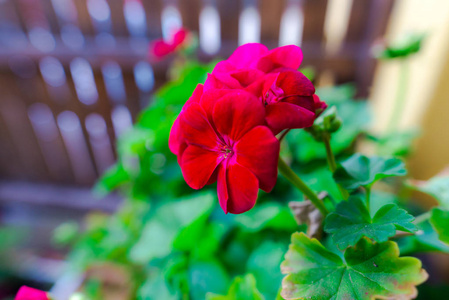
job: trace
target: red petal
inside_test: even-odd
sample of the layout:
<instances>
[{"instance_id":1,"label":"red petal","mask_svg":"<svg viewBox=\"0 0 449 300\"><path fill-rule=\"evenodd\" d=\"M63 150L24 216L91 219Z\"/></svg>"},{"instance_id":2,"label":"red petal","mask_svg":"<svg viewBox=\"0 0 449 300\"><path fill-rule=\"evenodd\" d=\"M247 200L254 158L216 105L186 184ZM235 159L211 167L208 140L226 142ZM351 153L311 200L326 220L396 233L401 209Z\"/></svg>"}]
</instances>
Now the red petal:
<instances>
[{"instance_id":1,"label":"red petal","mask_svg":"<svg viewBox=\"0 0 449 300\"><path fill-rule=\"evenodd\" d=\"M256 67L260 70L264 72L269 72L277 68L286 67L294 69L298 69L302 61L303 57L302 50L298 46L292 45L287 46L279 47L272 50L258 60Z\"/></svg>"},{"instance_id":2,"label":"red petal","mask_svg":"<svg viewBox=\"0 0 449 300\"><path fill-rule=\"evenodd\" d=\"M261 101L253 95L247 92L242 91L240 92L235 92L229 93L216 102L213 112L213 120L218 132L219 132L223 135L227 135L234 141L238 141L244 134L256 126L264 124L265 109Z\"/></svg>"},{"instance_id":3,"label":"red petal","mask_svg":"<svg viewBox=\"0 0 449 300\"><path fill-rule=\"evenodd\" d=\"M259 98L260 97L262 97L263 93L264 84L265 80L264 78L259 78L258 80L254 82L249 85L244 89L245 91L249 92Z\"/></svg>"},{"instance_id":4,"label":"red petal","mask_svg":"<svg viewBox=\"0 0 449 300\"><path fill-rule=\"evenodd\" d=\"M219 100L225 95L230 93L230 90L226 89L213 89L205 91L199 103L206 113L210 121L213 122L212 120L213 108L218 100Z\"/></svg>"},{"instance_id":5,"label":"red petal","mask_svg":"<svg viewBox=\"0 0 449 300\"><path fill-rule=\"evenodd\" d=\"M286 95L294 95L311 96L315 93L315 89L311 81L305 76L301 72L293 70L286 70L280 72L277 78L276 85L282 89Z\"/></svg>"},{"instance_id":6,"label":"red petal","mask_svg":"<svg viewBox=\"0 0 449 300\"><path fill-rule=\"evenodd\" d=\"M182 155L181 164L181 169L185 180L188 185L194 189L199 189L203 187L208 183L210 178L214 172L216 168L222 159L219 159L218 153L193 145L189 145L184 151Z\"/></svg>"},{"instance_id":7,"label":"red petal","mask_svg":"<svg viewBox=\"0 0 449 300\"><path fill-rule=\"evenodd\" d=\"M239 81L235 78L231 76L231 73L224 73L216 72L218 73L213 73L213 74L218 82L220 82L225 86L229 88L238 89L240 89L242 86Z\"/></svg>"},{"instance_id":8,"label":"red petal","mask_svg":"<svg viewBox=\"0 0 449 300\"><path fill-rule=\"evenodd\" d=\"M15 300L48 300L49 298L47 293L43 291L32 288L26 286L22 286L19 290L15 298Z\"/></svg>"},{"instance_id":9,"label":"red petal","mask_svg":"<svg viewBox=\"0 0 449 300\"><path fill-rule=\"evenodd\" d=\"M204 91L207 91L215 89L221 89L228 88L225 84L218 79L214 74L208 74L204 86Z\"/></svg>"},{"instance_id":10,"label":"red petal","mask_svg":"<svg viewBox=\"0 0 449 300\"><path fill-rule=\"evenodd\" d=\"M198 84L193 92L191 97L190 97L188 101L199 103L200 100L203 93L204 87L204 85L202 84Z\"/></svg>"},{"instance_id":11,"label":"red petal","mask_svg":"<svg viewBox=\"0 0 449 300\"><path fill-rule=\"evenodd\" d=\"M191 103L182 113L180 117L180 127L183 133L183 136L187 144L193 144L210 150L215 149L219 140L217 135L211 125L204 110L199 104L195 103Z\"/></svg>"},{"instance_id":12,"label":"red petal","mask_svg":"<svg viewBox=\"0 0 449 300\"><path fill-rule=\"evenodd\" d=\"M217 63L213 70L212 74L217 73L226 73L231 72L236 70L236 68L232 63L227 60L225 60Z\"/></svg>"},{"instance_id":13,"label":"red petal","mask_svg":"<svg viewBox=\"0 0 449 300\"><path fill-rule=\"evenodd\" d=\"M326 103L322 101L320 101L320 98L315 94L313 95L314 105L315 111L317 116L318 116L328 107Z\"/></svg>"},{"instance_id":14,"label":"red petal","mask_svg":"<svg viewBox=\"0 0 449 300\"><path fill-rule=\"evenodd\" d=\"M218 170L217 187L217 193L220 206L225 213L226 215L228 212L227 205L229 196L228 193L227 181L226 177L227 171L227 167L225 163L224 163L219 166Z\"/></svg>"},{"instance_id":15,"label":"red petal","mask_svg":"<svg viewBox=\"0 0 449 300\"><path fill-rule=\"evenodd\" d=\"M178 46L184 42L187 36L188 32L186 29L182 28L181 28L174 34L173 39L173 44L175 47Z\"/></svg>"},{"instance_id":16,"label":"red petal","mask_svg":"<svg viewBox=\"0 0 449 300\"><path fill-rule=\"evenodd\" d=\"M256 69L241 69L243 70L236 71L230 74L231 77L235 78L239 82L241 87L246 87L258 80L259 78L263 77L265 73L262 72Z\"/></svg>"},{"instance_id":17,"label":"red petal","mask_svg":"<svg viewBox=\"0 0 449 300\"><path fill-rule=\"evenodd\" d=\"M175 121L171 129L169 137L169 147L170 151L176 155L178 155L180 147L183 142L182 132L180 127L180 123L179 116Z\"/></svg>"},{"instance_id":18,"label":"red petal","mask_svg":"<svg viewBox=\"0 0 449 300\"><path fill-rule=\"evenodd\" d=\"M269 126L272 130L274 134L277 134L284 129L303 128L307 127L312 126L315 119L315 113L307 109L297 105L285 102L280 102L266 106L266 120Z\"/></svg>"},{"instance_id":19,"label":"red petal","mask_svg":"<svg viewBox=\"0 0 449 300\"><path fill-rule=\"evenodd\" d=\"M192 96L188 99L178 117L175 121L172 127L169 138L169 148L174 155L179 155L180 153L179 149L182 143L185 143L180 126L180 117L184 110L186 110L188 106L192 103L198 103L200 100L203 93L203 85L199 83L193 92Z\"/></svg>"},{"instance_id":20,"label":"red petal","mask_svg":"<svg viewBox=\"0 0 449 300\"><path fill-rule=\"evenodd\" d=\"M257 199L259 182L254 174L246 168L238 164L230 164L227 166L226 177L228 197L227 204L227 212L238 214L248 211L255 205Z\"/></svg>"},{"instance_id":21,"label":"red petal","mask_svg":"<svg viewBox=\"0 0 449 300\"><path fill-rule=\"evenodd\" d=\"M173 45L165 43L163 40L156 40L150 47L150 56L152 56L159 59L171 53L175 50L175 47Z\"/></svg>"},{"instance_id":22,"label":"red petal","mask_svg":"<svg viewBox=\"0 0 449 300\"><path fill-rule=\"evenodd\" d=\"M279 142L268 127L264 126L259 126L252 129L235 144L236 158L237 163L245 167L255 174L259 181L260 187L263 191L270 192L275 185L277 177L277 164L279 156Z\"/></svg>"},{"instance_id":23,"label":"red petal","mask_svg":"<svg viewBox=\"0 0 449 300\"><path fill-rule=\"evenodd\" d=\"M267 47L261 44L255 43L249 43L241 46L236 49L233 54L229 57L228 61L235 66L239 68L248 67L252 64L256 62L258 58L268 52Z\"/></svg>"}]
</instances>

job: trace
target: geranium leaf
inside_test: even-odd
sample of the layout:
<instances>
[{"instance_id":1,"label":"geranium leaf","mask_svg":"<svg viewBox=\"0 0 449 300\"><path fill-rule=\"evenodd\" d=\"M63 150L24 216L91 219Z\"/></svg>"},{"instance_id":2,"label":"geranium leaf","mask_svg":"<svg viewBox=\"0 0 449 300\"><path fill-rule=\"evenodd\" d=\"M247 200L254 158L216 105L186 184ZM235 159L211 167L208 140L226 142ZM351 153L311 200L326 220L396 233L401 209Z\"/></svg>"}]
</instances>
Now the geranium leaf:
<instances>
[{"instance_id":1,"label":"geranium leaf","mask_svg":"<svg viewBox=\"0 0 449 300\"><path fill-rule=\"evenodd\" d=\"M356 153L341 163L334 174L334 179L346 189L355 189L360 186L369 187L378 180L389 177L406 175L406 171L404 163L401 160L393 158L388 159L375 156L369 157Z\"/></svg>"},{"instance_id":2,"label":"geranium leaf","mask_svg":"<svg viewBox=\"0 0 449 300\"><path fill-rule=\"evenodd\" d=\"M283 280L281 296L285 299L356 299L360 300L380 298L391 298L395 296L417 295L416 286L427 279L427 273L421 267L421 263L418 259L411 257L399 257L399 250L397 244L391 241L373 244L369 239L361 239L355 247L348 248L344 254L345 262L336 254L329 251L317 239L311 239L302 233L294 233L292 237L292 242L281 266L282 272L287 275Z\"/></svg>"},{"instance_id":3,"label":"geranium leaf","mask_svg":"<svg viewBox=\"0 0 449 300\"><path fill-rule=\"evenodd\" d=\"M438 207L431 210L431 213L430 222L433 227L438 234L439 240L447 244L449 244L449 210L447 209L443 209Z\"/></svg>"},{"instance_id":4,"label":"geranium leaf","mask_svg":"<svg viewBox=\"0 0 449 300\"><path fill-rule=\"evenodd\" d=\"M328 215L325 221L324 230L332 235L333 240L341 250L354 245L364 236L370 238L378 242L382 242L387 241L389 237L395 235L396 230L400 230L409 232L413 232L417 230L416 226L410 222L414 220L414 217L394 204L386 204L379 209L372 218L361 197L362 196L351 196L347 201L343 201L338 204L336 211Z\"/></svg>"},{"instance_id":5,"label":"geranium leaf","mask_svg":"<svg viewBox=\"0 0 449 300\"><path fill-rule=\"evenodd\" d=\"M257 290L256 285L256 280L252 274L248 274L243 277L236 277L231 285L227 295L218 295L210 293L206 294L206 298L208 300L263 300L265 299L261 293Z\"/></svg>"},{"instance_id":6,"label":"geranium leaf","mask_svg":"<svg viewBox=\"0 0 449 300\"><path fill-rule=\"evenodd\" d=\"M418 229L422 231L417 234L410 236L406 236L402 238L397 240L397 242L400 248L400 253L406 255L411 255L416 253L433 252L438 252L449 253L449 246L444 243L440 241L438 234L432 226L429 221L425 221L417 224Z\"/></svg>"},{"instance_id":7,"label":"geranium leaf","mask_svg":"<svg viewBox=\"0 0 449 300\"><path fill-rule=\"evenodd\" d=\"M414 184L413 187L420 191L428 194L434 197L438 201L440 205L444 207L449 208L449 176L438 176L434 177L427 181L413 181Z\"/></svg>"}]
</instances>

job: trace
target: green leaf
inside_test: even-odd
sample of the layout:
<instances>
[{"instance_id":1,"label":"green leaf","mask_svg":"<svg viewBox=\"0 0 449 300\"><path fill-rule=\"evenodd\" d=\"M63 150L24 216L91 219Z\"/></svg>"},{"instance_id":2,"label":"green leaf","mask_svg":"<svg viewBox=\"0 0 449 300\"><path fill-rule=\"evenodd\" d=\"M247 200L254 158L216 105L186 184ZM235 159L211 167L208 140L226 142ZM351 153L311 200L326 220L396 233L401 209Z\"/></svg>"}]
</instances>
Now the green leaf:
<instances>
[{"instance_id":1,"label":"green leaf","mask_svg":"<svg viewBox=\"0 0 449 300\"><path fill-rule=\"evenodd\" d=\"M53 233L53 241L56 245L63 246L68 245L77 239L80 232L79 231L79 226L77 222L73 221L70 221L63 223L56 228Z\"/></svg>"},{"instance_id":2,"label":"green leaf","mask_svg":"<svg viewBox=\"0 0 449 300\"><path fill-rule=\"evenodd\" d=\"M279 230L295 231L297 227L296 221L295 221L293 216L287 206L279 203L273 202L268 202L256 206L256 207L244 214L240 214L235 217L235 220L240 227L245 231L256 232L266 228L273 228Z\"/></svg>"},{"instance_id":3,"label":"green leaf","mask_svg":"<svg viewBox=\"0 0 449 300\"><path fill-rule=\"evenodd\" d=\"M411 130L395 132L389 133L385 135L381 136L377 139L377 153L381 155L390 156L401 156L403 157L409 155L413 149L412 144L415 139L419 136L420 132L416 129L411 129Z\"/></svg>"},{"instance_id":4,"label":"green leaf","mask_svg":"<svg viewBox=\"0 0 449 300\"><path fill-rule=\"evenodd\" d=\"M449 244L449 210L447 209L437 208L433 208L431 211L430 223L438 234L439 239L443 242L447 244Z\"/></svg>"},{"instance_id":5,"label":"green leaf","mask_svg":"<svg viewBox=\"0 0 449 300\"><path fill-rule=\"evenodd\" d=\"M374 49L375 55L377 58L386 59L404 58L408 56L416 53L420 51L422 43L426 35L422 33L412 33L414 34L409 34L401 36L401 38L397 40L390 43L390 44L383 47L378 47Z\"/></svg>"},{"instance_id":6,"label":"green leaf","mask_svg":"<svg viewBox=\"0 0 449 300\"><path fill-rule=\"evenodd\" d=\"M399 246L401 254L410 255L418 253L433 252L438 252L449 253L449 246L440 241L437 233L430 223L427 221L417 224L417 225L420 232L416 234L411 236L407 236L400 238L397 242Z\"/></svg>"},{"instance_id":7,"label":"green leaf","mask_svg":"<svg viewBox=\"0 0 449 300\"><path fill-rule=\"evenodd\" d=\"M278 243L268 240L267 240L253 251L250 256L247 263L247 271L255 276L258 290L264 295L266 299L272 299L276 298L283 277L279 266L283 259L284 254L287 248L286 243Z\"/></svg>"},{"instance_id":8,"label":"green leaf","mask_svg":"<svg viewBox=\"0 0 449 300\"><path fill-rule=\"evenodd\" d=\"M138 300L160 299L169 300L176 300L180 299L179 292L170 291L168 286L161 274L154 276L150 276L147 280L139 289L137 295Z\"/></svg>"},{"instance_id":9,"label":"green leaf","mask_svg":"<svg viewBox=\"0 0 449 300\"><path fill-rule=\"evenodd\" d=\"M129 181L130 177L128 173L125 169L122 164L116 163L108 169L102 174L100 178L96 183L93 190L97 195L103 196L107 194L121 185Z\"/></svg>"},{"instance_id":10,"label":"green leaf","mask_svg":"<svg viewBox=\"0 0 449 300\"><path fill-rule=\"evenodd\" d=\"M394 236L397 230L412 232L417 230L416 226L410 222L414 220L414 217L398 207L394 204L389 204L385 205L378 210L372 218L361 196L356 196L351 196L347 201L343 201L338 204L336 211L328 215L325 221L324 230L332 235L333 240L341 250L349 246L353 246L364 236L372 239L378 242L382 242L387 241L389 237Z\"/></svg>"},{"instance_id":11,"label":"green leaf","mask_svg":"<svg viewBox=\"0 0 449 300\"><path fill-rule=\"evenodd\" d=\"M336 254L329 251L316 239L311 239L302 233L294 233L292 237L292 243L281 266L283 273L288 275L283 280L282 295L284 299L352 299L365 300L379 298L388 298L400 295L415 295L417 291L415 286L425 281L428 275L421 267L421 263L418 259L411 257L405 257L399 258L399 250L396 243L390 241L382 243L372 243L367 239L363 239L354 247L348 248L344 254L345 262Z\"/></svg>"},{"instance_id":12,"label":"green leaf","mask_svg":"<svg viewBox=\"0 0 449 300\"><path fill-rule=\"evenodd\" d=\"M190 292L192 299L203 300L208 292L215 293L225 293L228 287L230 279L228 275L221 265L216 260L212 260L208 261L203 262L199 261L191 263L189 267L189 282Z\"/></svg>"},{"instance_id":13,"label":"green leaf","mask_svg":"<svg viewBox=\"0 0 449 300\"><path fill-rule=\"evenodd\" d=\"M440 205L446 208L449 208L449 176L437 176L432 178L426 182L419 184L415 184L413 187L420 191L428 194L434 197L438 201Z\"/></svg>"},{"instance_id":14,"label":"green leaf","mask_svg":"<svg viewBox=\"0 0 449 300\"><path fill-rule=\"evenodd\" d=\"M334 174L334 179L346 189L355 189L360 186L369 187L378 180L389 177L396 176L403 176L407 174L404 163L401 160L393 158L388 159L375 156L369 157L356 153L341 163Z\"/></svg>"},{"instance_id":15,"label":"green leaf","mask_svg":"<svg viewBox=\"0 0 449 300\"><path fill-rule=\"evenodd\" d=\"M214 198L211 193L202 193L172 202L163 205L157 209L154 215L145 226L139 239L135 245L131 248L130 255L131 260L135 262L142 263L148 262L154 258L161 258L167 255L172 251L172 247L185 251L190 250L196 246L196 241L202 235L206 220L210 214L214 205Z\"/></svg>"},{"instance_id":16,"label":"green leaf","mask_svg":"<svg viewBox=\"0 0 449 300\"><path fill-rule=\"evenodd\" d=\"M265 299L261 293L257 290L256 285L256 280L252 274L248 274L243 277L236 277L233 282L229 290L227 295L219 295L208 293L205 300L263 300Z\"/></svg>"}]
</instances>

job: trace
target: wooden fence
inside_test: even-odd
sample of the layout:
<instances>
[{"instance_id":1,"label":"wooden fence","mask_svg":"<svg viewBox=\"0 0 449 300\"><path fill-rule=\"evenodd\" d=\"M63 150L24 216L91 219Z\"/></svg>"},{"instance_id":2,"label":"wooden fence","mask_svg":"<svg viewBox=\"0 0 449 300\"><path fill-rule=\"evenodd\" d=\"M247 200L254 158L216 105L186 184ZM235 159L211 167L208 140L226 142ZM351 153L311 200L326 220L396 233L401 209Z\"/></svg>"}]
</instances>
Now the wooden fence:
<instances>
[{"instance_id":1,"label":"wooden fence","mask_svg":"<svg viewBox=\"0 0 449 300\"><path fill-rule=\"evenodd\" d=\"M304 65L313 65L319 75L331 73L336 82L355 81L359 94L365 96L372 80L374 60L370 58L370 48L374 40L384 34L394 0L177 0L0 0L0 176L4 179L84 185L90 185L115 160L114 139L129 128L139 111L149 101L152 91L164 82L167 62L152 65L147 61L148 42L165 35L171 28L183 26L199 34L198 57L205 61L217 56L227 57L240 43L261 41L271 48L285 44L299 44L304 50Z\"/></svg>"}]
</instances>

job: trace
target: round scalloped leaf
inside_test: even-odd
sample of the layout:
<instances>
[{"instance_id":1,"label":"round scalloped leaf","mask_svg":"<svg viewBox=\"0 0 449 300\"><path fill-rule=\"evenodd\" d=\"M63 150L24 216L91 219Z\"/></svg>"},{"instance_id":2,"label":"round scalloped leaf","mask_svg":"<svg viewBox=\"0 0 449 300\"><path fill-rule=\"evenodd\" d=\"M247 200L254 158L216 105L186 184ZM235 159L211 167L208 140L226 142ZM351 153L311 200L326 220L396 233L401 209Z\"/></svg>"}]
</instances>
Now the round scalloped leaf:
<instances>
[{"instance_id":1,"label":"round scalloped leaf","mask_svg":"<svg viewBox=\"0 0 449 300\"><path fill-rule=\"evenodd\" d=\"M378 180L389 177L396 176L404 176L407 172L404 164L401 160L393 158L388 159L375 156L369 157L356 153L341 163L334 174L334 179L343 187L350 190L358 188L360 186L369 187Z\"/></svg>"},{"instance_id":2,"label":"round scalloped leaf","mask_svg":"<svg viewBox=\"0 0 449 300\"><path fill-rule=\"evenodd\" d=\"M324 230L332 235L333 242L342 250L349 246L353 246L364 236L379 242L387 241L389 237L394 236L397 230L412 232L417 230L416 226L410 222L414 221L414 217L394 204L386 204L379 209L372 218L360 196L352 196L346 201L340 202L337 207L335 212L328 215L325 221Z\"/></svg>"},{"instance_id":3,"label":"round scalloped leaf","mask_svg":"<svg viewBox=\"0 0 449 300\"><path fill-rule=\"evenodd\" d=\"M434 208L431 212L430 222L435 230L438 234L438 236L439 240L447 244L449 244L449 210L440 208Z\"/></svg>"},{"instance_id":4,"label":"round scalloped leaf","mask_svg":"<svg viewBox=\"0 0 449 300\"><path fill-rule=\"evenodd\" d=\"M365 300L379 298L390 298L400 296L411 296L416 295L417 291L415 286L425 281L428 275L421 267L421 263L418 259L411 257L399 257L399 250L397 244L391 241L373 244L369 239L361 239L355 247L348 248L344 254L345 262L336 254L327 250L317 239L311 239L302 233L294 233L292 237L292 242L281 266L282 272L287 275L283 280L281 296L285 299L314 299L318 300L337 299L350 299Z\"/></svg>"}]
</instances>

